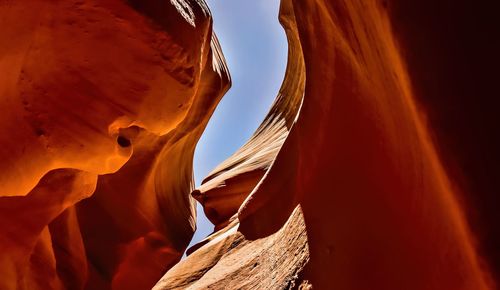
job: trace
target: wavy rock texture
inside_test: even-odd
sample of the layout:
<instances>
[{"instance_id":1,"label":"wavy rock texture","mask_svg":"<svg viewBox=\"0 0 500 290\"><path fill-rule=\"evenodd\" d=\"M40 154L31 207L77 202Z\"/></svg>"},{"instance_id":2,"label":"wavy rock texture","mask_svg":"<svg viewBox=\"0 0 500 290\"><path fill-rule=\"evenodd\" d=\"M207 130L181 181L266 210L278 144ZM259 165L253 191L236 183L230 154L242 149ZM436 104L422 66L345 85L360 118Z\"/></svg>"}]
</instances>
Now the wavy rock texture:
<instances>
[{"instance_id":1,"label":"wavy rock texture","mask_svg":"<svg viewBox=\"0 0 500 290\"><path fill-rule=\"evenodd\" d=\"M163 273L180 259L195 230L195 201L188 195L192 190L192 161L195 145L216 105L229 86L230 80L217 40L212 33L212 24L208 9L203 1L121 1L115 0L61 1L0 1L0 62L1 122L0 209L0 289L149 289L157 282Z\"/></svg>"},{"instance_id":2,"label":"wavy rock texture","mask_svg":"<svg viewBox=\"0 0 500 290\"><path fill-rule=\"evenodd\" d=\"M464 1L426 0L417 1L375 0L282 0L279 19L288 35L289 57L286 76L279 94L268 115L247 144L216 168L195 191L192 187L192 162L194 147L219 100L230 85L229 74L212 28L209 10L202 0L132 0L0 1L0 173L0 289L289 289L436 289L471 290L494 289L499 276L498 171L497 108L489 96L495 92L498 43L493 40L498 22L486 3L471 4ZM179 262L195 228L194 202L189 193L201 202L216 231L188 251L189 257Z\"/></svg>"},{"instance_id":3,"label":"wavy rock texture","mask_svg":"<svg viewBox=\"0 0 500 290\"><path fill-rule=\"evenodd\" d=\"M288 35L290 49L288 70L282 90L265 121L247 144L213 171L193 194L203 205L208 218L214 223L216 232L187 252L192 254L166 274L154 289L185 287L192 289L222 288L239 289L280 289L297 285L302 289L441 289L495 289L488 267L478 253L483 253L492 265L498 263L496 251L490 240L483 240L484 250L476 241L469 226L486 228L487 236L498 242L496 222L471 220L467 208L477 204L460 204L465 197L448 175L457 178L448 156L441 157L436 148L436 141L458 145L457 153L467 152L457 161L473 159L468 142L460 143L456 140L461 134L447 132L445 117L448 113L445 104L468 110L460 101L447 97L441 102L439 93L470 96L458 89L466 85L452 82L456 76L451 60L462 63L459 57L484 48L468 43L477 36L464 33L478 29L492 30L488 22L479 20L484 8L474 9L474 23L458 18L469 14L466 4L428 1L411 4L394 1L333 1L281 0L280 19ZM302 208L307 234L308 262L295 283L284 286L275 281L252 284L252 277L269 271L268 267L247 267L244 262L246 256L231 246L235 235L243 236L247 246L258 243L287 230L289 217L298 204ZM425 77L426 72L434 68L438 52L457 50L457 54L447 58L448 66L430 74L445 80L443 88ZM438 116L435 125L436 140L432 139L422 111L422 106ZM477 131L480 125L493 126L477 110L473 116ZM242 261L239 268L229 272L221 265L230 265L236 258ZM477 187L478 200L498 201ZM482 205L483 217L495 216L493 208ZM263 256L255 255L258 261L277 258L272 251ZM484 84L483 78L471 76L466 80L476 84ZM483 170L461 165L474 176ZM302 270L274 266L275 272ZM467 28L462 35L452 29L454 25ZM475 144L477 158L482 144ZM435 6L439 12L425 12ZM465 70L472 65L465 63L460 69ZM454 40L446 43L438 37ZM434 42L424 38L428 33ZM420 55L418 48L429 54ZM444 44L447 50L437 47Z\"/></svg>"},{"instance_id":4,"label":"wavy rock texture","mask_svg":"<svg viewBox=\"0 0 500 290\"><path fill-rule=\"evenodd\" d=\"M157 290L162 289L285 289L293 286L297 275L307 262L309 258L309 250L307 246L307 239L303 217L301 209L297 207L283 227L277 232L264 238L253 241L247 240L237 229L237 223L233 223L224 230L219 232L208 244L193 253L189 258L191 262L181 262L169 271L158 283L153 289Z\"/></svg>"},{"instance_id":5,"label":"wavy rock texture","mask_svg":"<svg viewBox=\"0 0 500 290\"><path fill-rule=\"evenodd\" d=\"M285 8L280 19L287 34L289 47L288 54L288 63L284 81L277 97L263 122L248 142L228 159L215 168L204 180L201 186L192 194L203 206L208 219L218 227L224 226L237 211L244 200L267 171L276 157L296 118L302 101L305 83L304 64L301 45L299 41L293 13L289 8Z\"/></svg>"}]
</instances>

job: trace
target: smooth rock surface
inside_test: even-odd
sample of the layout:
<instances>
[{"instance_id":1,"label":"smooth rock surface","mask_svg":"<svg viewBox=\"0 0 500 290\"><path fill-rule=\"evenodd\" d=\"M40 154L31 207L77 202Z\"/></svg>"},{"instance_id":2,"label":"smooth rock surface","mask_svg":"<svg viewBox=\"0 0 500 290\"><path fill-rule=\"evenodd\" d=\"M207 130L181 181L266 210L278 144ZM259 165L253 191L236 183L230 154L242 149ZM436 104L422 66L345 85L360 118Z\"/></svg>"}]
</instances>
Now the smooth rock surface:
<instances>
[{"instance_id":1,"label":"smooth rock surface","mask_svg":"<svg viewBox=\"0 0 500 290\"><path fill-rule=\"evenodd\" d=\"M302 106L292 114L291 122L281 134L282 142L266 142L276 131L275 123L265 121L248 143L215 170L193 194L204 206L208 217L216 225L214 234L190 251L192 256L201 254L210 247L212 240L220 239L225 225L239 222L237 231L252 243L281 231L293 210L299 204L303 210L311 258L299 277L301 289L476 289L493 289L495 282L481 253L487 253L487 260L495 264L495 249L484 252L471 229L476 221L468 219L468 211L475 205L461 203L464 194L450 178L454 177L449 160L440 156L433 133L443 138L448 136L438 122L431 132L432 124L426 123L423 106L447 113L437 101L427 99L420 92L455 91L460 84L446 81L447 88L432 87L421 76L426 70L433 70L432 50L439 44L415 38L409 31L420 22L425 23L427 15L417 15L403 3L396 1L328 1L282 0L280 18L287 32L292 52L286 82L293 79L296 84L304 83ZM458 15L467 14L467 7L461 3L449 6L446 1L407 6L428 7L436 5L449 18L461 25ZM409 53L415 43L429 51L429 56ZM285 87L279 96L291 99L302 94ZM200 259L188 259L183 264L183 268L195 267ZM456 38L466 45L473 36L464 33ZM496 222L484 220L480 223L492 232ZM448 105L461 106L460 101L447 98ZM245 285L244 278L237 285L225 283L236 289ZM472 26L492 30L481 21ZM453 74L453 65L439 72ZM471 82L482 83L481 77L471 77ZM454 26L433 18L434 23ZM479 125L483 117L478 113L475 117ZM213 264L218 257L207 256ZM447 45L450 52L455 49L451 43ZM228 248L226 255L231 255L234 249ZM182 270L174 273L182 278ZM423 25L432 34L432 27ZM408 68L405 57L413 67ZM408 23L407 16L416 23Z\"/></svg>"},{"instance_id":2,"label":"smooth rock surface","mask_svg":"<svg viewBox=\"0 0 500 290\"><path fill-rule=\"evenodd\" d=\"M167 269L179 261L193 234L196 220L194 201L189 195L192 190L192 161L195 145L216 105L229 86L230 79L217 39L213 33L210 12L203 1L132 1L110 0L66 1L23 1L0 1L0 108L0 159L0 209L0 289L150 289Z\"/></svg>"},{"instance_id":3,"label":"smooth rock surface","mask_svg":"<svg viewBox=\"0 0 500 290\"><path fill-rule=\"evenodd\" d=\"M405 1L387 0L281 0L280 19L289 40L289 57L286 77L271 110L250 140L227 160L214 169L199 188L193 189L192 162L195 145L222 95L229 89L230 77L212 25L210 12L203 0L70 0L66 1L0 0L0 221L0 289L214 289L268 289L479 290L494 289L500 276L498 174L498 106L494 105L499 45L495 35L498 19L488 3L438 0ZM201 202L215 232L187 251L189 257L180 261L195 229L194 197Z\"/></svg>"}]
</instances>

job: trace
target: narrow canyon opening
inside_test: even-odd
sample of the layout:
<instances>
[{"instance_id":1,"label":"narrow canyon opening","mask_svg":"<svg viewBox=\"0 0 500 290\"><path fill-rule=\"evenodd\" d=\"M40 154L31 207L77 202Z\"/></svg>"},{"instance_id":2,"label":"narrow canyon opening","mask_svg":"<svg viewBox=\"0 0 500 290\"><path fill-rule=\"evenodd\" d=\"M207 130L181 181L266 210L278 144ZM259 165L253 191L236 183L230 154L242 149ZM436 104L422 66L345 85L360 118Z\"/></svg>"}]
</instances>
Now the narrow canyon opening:
<instances>
[{"instance_id":1,"label":"narrow canyon opening","mask_svg":"<svg viewBox=\"0 0 500 290\"><path fill-rule=\"evenodd\" d=\"M213 15L214 29L218 37L228 65L232 80L232 87L220 102L208 124L196 148L194 159L194 171L196 187L200 186L204 178L219 164L239 149L252 135L264 119L277 95L282 84L286 69L288 45L285 33L278 20L280 0L259 0L255 1L239 0L209 0L208 4ZM197 229L189 247L202 240L212 232L214 226L206 217L201 205L197 202Z\"/></svg>"},{"instance_id":2,"label":"narrow canyon opening","mask_svg":"<svg viewBox=\"0 0 500 290\"><path fill-rule=\"evenodd\" d=\"M499 47L495 44L496 8L466 1L320 0L133 0L0 1L0 213L0 290L98 290L251 289L494 290L500 279L500 219L498 185L499 143L496 69Z\"/></svg>"}]
</instances>

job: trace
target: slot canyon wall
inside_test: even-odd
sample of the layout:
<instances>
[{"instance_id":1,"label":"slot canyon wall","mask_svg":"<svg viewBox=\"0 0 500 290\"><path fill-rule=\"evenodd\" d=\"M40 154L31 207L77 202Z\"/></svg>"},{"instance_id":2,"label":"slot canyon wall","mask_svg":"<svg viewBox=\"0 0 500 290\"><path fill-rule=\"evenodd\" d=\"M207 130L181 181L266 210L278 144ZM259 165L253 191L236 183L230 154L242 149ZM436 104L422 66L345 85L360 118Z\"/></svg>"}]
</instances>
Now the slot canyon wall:
<instances>
[{"instance_id":1,"label":"slot canyon wall","mask_svg":"<svg viewBox=\"0 0 500 290\"><path fill-rule=\"evenodd\" d=\"M213 111L231 84L229 72L213 29L210 12L204 0L70 0L66 1L0 0L0 259L0 289L429 289L470 290L495 289L500 273L500 221L498 175L499 153L496 72L498 65L498 21L491 3L441 0L402 1L390 0L281 0L279 20L287 33L289 47L287 73L271 110L250 140L238 151L212 171L199 188L193 188L192 167L193 151ZM186 259L180 260L195 230L195 199L199 200L215 231L203 241L188 250Z\"/></svg>"}]
</instances>

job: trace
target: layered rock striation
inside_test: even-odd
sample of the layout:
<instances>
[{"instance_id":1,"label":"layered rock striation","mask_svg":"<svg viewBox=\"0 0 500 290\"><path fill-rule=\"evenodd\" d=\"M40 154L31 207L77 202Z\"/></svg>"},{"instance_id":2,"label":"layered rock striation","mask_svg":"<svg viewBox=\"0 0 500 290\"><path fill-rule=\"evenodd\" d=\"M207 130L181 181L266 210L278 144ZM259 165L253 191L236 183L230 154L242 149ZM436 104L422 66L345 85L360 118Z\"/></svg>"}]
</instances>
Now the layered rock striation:
<instances>
[{"instance_id":1,"label":"layered rock striation","mask_svg":"<svg viewBox=\"0 0 500 290\"><path fill-rule=\"evenodd\" d=\"M230 289L280 289L297 287L319 289L494 289L494 282L486 262L496 263L494 251L483 252L473 234L474 222L467 214L469 204L463 204L464 194L450 177L455 177L448 158L440 156L436 142L445 140L448 136L438 122L431 133L422 108L445 111L438 101L430 100L422 92L454 91L457 84L447 81L445 89L429 86L419 69L433 70L433 55L420 55L409 45L416 44L431 52L440 42L428 43L409 34L415 26L406 17L418 23L427 19L407 7L414 6L421 8L431 4L407 5L393 1L304 1L282 0L280 20L287 32L290 47L289 64L284 84L275 104L261 126L247 144L213 171L193 194L204 206L207 216L215 225L215 233L189 251L194 252L164 276L154 289L169 289L173 286L182 285L189 289L220 289L220 285L231 285ZM245 255L237 253L240 249L224 246L241 234L249 244L258 244L287 229L290 217L298 205L302 210L306 226L308 251L298 270L291 254L284 262L285 268L274 266L276 272L301 273L285 286L279 280L252 282L256 275L269 271L265 262L269 259L280 259L280 254L270 251L253 258L257 261L254 265L245 265ZM241 258L237 277L229 275L220 265L225 265ZM451 7L445 19L460 21L453 14L467 11L461 3ZM447 99L449 105L460 107L460 100ZM491 233L496 222L483 221ZM466 44L470 35L463 35L456 38ZM295 246L285 240L279 247ZM449 6L443 1L437 5L442 9ZM290 239L300 234L291 232Z\"/></svg>"},{"instance_id":2,"label":"layered rock striation","mask_svg":"<svg viewBox=\"0 0 500 290\"><path fill-rule=\"evenodd\" d=\"M244 146L212 171L199 188L193 189L192 164L194 148L216 106L230 84L229 73L212 26L210 12L203 0L141 1L105 0L63 1L0 1L0 204L0 289L377 289L436 289L471 290L494 289L500 273L498 251L499 236L495 173L497 164L496 109L489 96L496 91L491 78L494 74L485 63L495 64L498 43L491 40L496 23L487 5L468 5L463 1L425 0L412 3L388 0L282 0L279 19L287 34L289 47L287 72L280 92L260 127ZM187 251L187 258L180 260L195 230L195 197L214 226L214 233Z\"/></svg>"}]
</instances>

